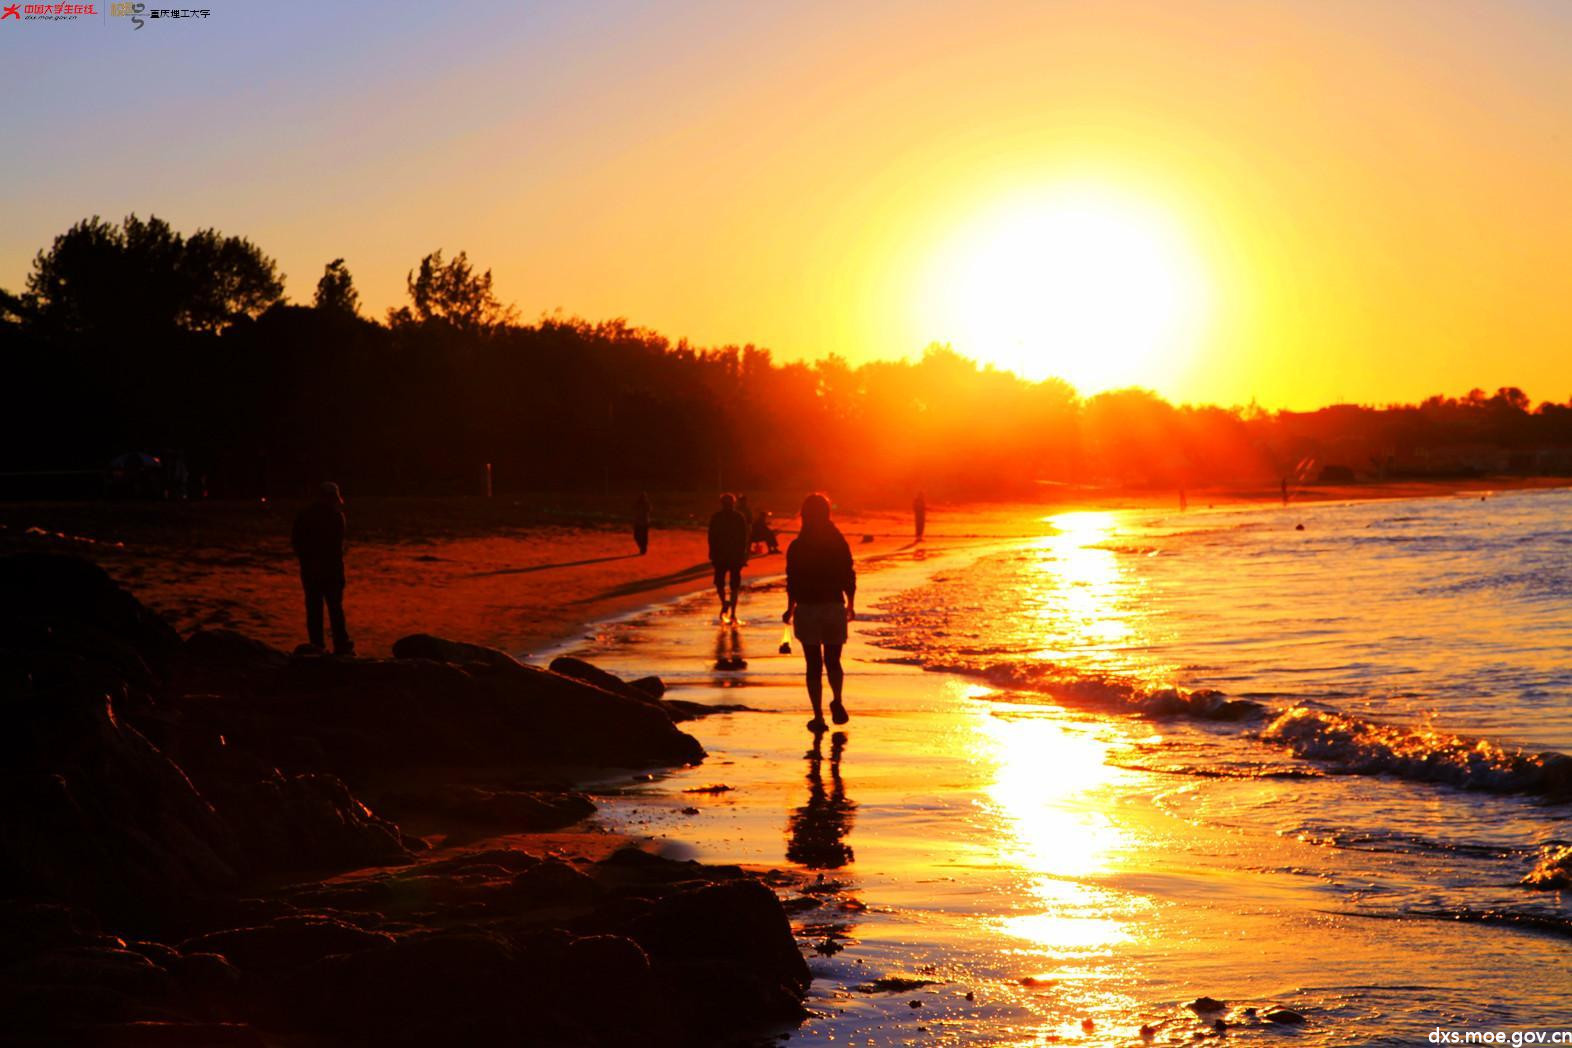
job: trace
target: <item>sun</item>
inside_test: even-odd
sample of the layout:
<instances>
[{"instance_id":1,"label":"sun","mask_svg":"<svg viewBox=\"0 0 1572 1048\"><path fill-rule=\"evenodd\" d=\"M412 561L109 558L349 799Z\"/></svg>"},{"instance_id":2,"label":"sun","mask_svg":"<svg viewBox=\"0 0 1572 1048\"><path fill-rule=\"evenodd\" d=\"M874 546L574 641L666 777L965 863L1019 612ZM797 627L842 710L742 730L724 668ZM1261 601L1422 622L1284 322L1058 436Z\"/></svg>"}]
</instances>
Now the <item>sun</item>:
<instances>
[{"instance_id":1,"label":"sun","mask_svg":"<svg viewBox=\"0 0 1572 1048\"><path fill-rule=\"evenodd\" d=\"M1174 217L1140 199L1097 186L1061 186L993 206L966 223L938 249L919 299L923 330L964 354L1035 380L1056 375L1086 394L1132 385L1161 389L1172 385L1189 361L1203 333L1209 298L1204 265Z\"/></svg>"}]
</instances>

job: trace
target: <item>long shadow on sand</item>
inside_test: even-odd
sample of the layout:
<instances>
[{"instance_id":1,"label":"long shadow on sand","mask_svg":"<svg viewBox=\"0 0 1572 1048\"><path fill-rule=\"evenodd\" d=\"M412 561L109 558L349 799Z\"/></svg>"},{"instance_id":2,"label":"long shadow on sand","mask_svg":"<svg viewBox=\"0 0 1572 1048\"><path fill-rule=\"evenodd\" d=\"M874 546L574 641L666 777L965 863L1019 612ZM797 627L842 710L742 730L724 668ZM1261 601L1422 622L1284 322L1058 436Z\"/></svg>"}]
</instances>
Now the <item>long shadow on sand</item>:
<instances>
[{"instance_id":1,"label":"long shadow on sand","mask_svg":"<svg viewBox=\"0 0 1572 1048\"><path fill-rule=\"evenodd\" d=\"M505 568L471 573L470 577L482 577L525 574L549 570L609 562L637 557L640 554L631 553L626 554L584 559L575 561L536 565L516 568Z\"/></svg>"},{"instance_id":2,"label":"long shadow on sand","mask_svg":"<svg viewBox=\"0 0 1572 1048\"><path fill-rule=\"evenodd\" d=\"M580 605L606 599L632 595L661 589L674 584L693 581L711 574L713 570L709 562L705 561L664 575L634 580L573 602Z\"/></svg>"}]
</instances>

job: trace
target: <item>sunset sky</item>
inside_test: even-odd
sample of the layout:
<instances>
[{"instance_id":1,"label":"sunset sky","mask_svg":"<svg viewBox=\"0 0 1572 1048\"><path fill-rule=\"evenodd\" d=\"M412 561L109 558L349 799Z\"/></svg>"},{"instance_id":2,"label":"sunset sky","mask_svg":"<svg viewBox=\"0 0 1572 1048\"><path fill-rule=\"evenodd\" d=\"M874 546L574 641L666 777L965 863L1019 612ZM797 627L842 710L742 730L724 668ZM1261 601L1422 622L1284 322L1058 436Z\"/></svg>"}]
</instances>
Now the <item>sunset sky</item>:
<instances>
[{"instance_id":1,"label":"sunset sky","mask_svg":"<svg viewBox=\"0 0 1572 1048\"><path fill-rule=\"evenodd\" d=\"M557 309L594 320L617 317L701 344L756 342L788 360L838 353L854 361L914 355L933 340L1030 375L1062 374L1086 391L1138 383L1177 400L1303 408L1338 400L1385 402L1515 383L1540 400L1572 397L1572 4L1557 2L1272 2L780 3L206 3L213 16L132 31L125 18L0 25L7 94L0 111L0 286L19 291L34 252L80 217L156 213L186 232L208 225L250 237L280 262L292 300L307 302L325 261L345 256L372 316L404 300L403 275L430 249L466 250L527 319Z\"/></svg>"}]
</instances>

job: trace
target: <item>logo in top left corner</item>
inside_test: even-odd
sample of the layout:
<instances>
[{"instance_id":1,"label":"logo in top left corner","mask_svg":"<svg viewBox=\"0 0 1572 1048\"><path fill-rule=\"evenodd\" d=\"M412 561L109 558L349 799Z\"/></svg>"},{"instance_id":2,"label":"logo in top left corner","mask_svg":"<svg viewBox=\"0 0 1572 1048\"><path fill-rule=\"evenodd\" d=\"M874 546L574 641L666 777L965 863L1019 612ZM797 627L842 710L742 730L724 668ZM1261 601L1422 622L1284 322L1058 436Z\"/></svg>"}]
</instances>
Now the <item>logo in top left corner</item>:
<instances>
[{"instance_id":1,"label":"logo in top left corner","mask_svg":"<svg viewBox=\"0 0 1572 1048\"><path fill-rule=\"evenodd\" d=\"M61 3L17 3L0 5L0 22L11 20L48 22L63 21L74 21L85 16L95 16L100 13L96 3Z\"/></svg>"}]
</instances>

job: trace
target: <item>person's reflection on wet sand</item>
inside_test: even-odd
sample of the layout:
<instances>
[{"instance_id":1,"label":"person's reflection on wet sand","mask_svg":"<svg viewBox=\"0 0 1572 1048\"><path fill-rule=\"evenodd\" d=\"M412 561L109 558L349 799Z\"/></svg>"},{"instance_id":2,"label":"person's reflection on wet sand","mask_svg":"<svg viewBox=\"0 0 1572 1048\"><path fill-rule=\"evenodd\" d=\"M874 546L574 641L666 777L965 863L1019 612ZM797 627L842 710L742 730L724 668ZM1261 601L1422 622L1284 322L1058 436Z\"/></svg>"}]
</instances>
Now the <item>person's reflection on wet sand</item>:
<instances>
[{"instance_id":1,"label":"person's reflection on wet sand","mask_svg":"<svg viewBox=\"0 0 1572 1048\"><path fill-rule=\"evenodd\" d=\"M851 830L857 805L847 798L841 774L841 762L847 739L846 733L836 732L831 737L830 770L830 789L826 791L822 773L822 733L815 733L812 748L806 755L808 762L807 780L809 791L807 802L790 815L788 825L790 835L786 851L787 858L811 869L838 869L854 861L853 849L844 840Z\"/></svg>"},{"instance_id":2,"label":"person's reflection on wet sand","mask_svg":"<svg viewBox=\"0 0 1572 1048\"><path fill-rule=\"evenodd\" d=\"M740 630L735 626L724 626L717 631L713 669L717 671L731 671L747 669L747 663L742 646ZM717 678L718 686L730 686L735 683L724 678Z\"/></svg>"}]
</instances>

